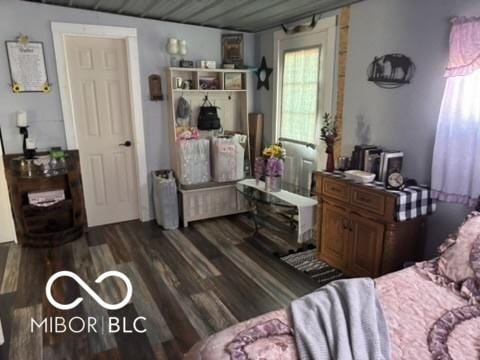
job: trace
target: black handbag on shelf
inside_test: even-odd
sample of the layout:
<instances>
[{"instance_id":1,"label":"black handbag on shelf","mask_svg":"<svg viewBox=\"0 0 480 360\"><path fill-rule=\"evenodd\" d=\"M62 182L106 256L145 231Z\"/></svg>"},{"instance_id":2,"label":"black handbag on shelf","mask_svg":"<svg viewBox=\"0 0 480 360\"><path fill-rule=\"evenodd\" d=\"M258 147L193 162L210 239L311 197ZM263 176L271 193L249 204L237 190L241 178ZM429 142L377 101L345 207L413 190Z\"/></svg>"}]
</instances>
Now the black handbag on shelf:
<instances>
[{"instance_id":1,"label":"black handbag on shelf","mask_svg":"<svg viewBox=\"0 0 480 360\"><path fill-rule=\"evenodd\" d=\"M197 126L199 130L217 130L221 128L220 117L219 119L217 111L218 107L213 105L212 105L207 96L206 96L202 105L200 108L198 119Z\"/></svg>"}]
</instances>

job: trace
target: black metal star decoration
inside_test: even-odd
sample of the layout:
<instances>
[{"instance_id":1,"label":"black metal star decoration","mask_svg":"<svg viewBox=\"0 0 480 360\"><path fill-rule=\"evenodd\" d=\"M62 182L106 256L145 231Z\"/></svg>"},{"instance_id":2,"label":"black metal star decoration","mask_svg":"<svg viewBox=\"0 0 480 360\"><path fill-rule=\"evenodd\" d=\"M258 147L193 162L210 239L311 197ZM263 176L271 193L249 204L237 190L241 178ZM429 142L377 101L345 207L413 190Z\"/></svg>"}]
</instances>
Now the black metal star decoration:
<instances>
[{"instance_id":1,"label":"black metal star decoration","mask_svg":"<svg viewBox=\"0 0 480 360\"><path fill-rule=\"evenodd\" d=\"M261 88L263 85L268 91L269 89L269 78L273 70L272 68L268 68L266 62L265 56L263 56L262 59L260 68L258 68L256 73L257 75L257 90Z\"/></svg>"}]
</instances>

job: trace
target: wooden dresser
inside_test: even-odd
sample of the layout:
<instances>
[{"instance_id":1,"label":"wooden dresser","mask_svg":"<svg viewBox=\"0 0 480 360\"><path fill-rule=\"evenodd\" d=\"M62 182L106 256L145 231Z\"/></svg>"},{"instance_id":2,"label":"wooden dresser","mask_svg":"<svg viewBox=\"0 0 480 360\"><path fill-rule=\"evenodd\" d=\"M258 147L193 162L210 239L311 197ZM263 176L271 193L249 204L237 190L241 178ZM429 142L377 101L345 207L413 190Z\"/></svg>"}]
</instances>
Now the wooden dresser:
<instances>
[{"instance_id":1,"label":"wooden dresser","mask_svg":"<svg viewBox=\"0 0 480 360\"><path fill-rule=\"evenodd\" d=\"M15 159L23 158L21 154L9 155L4 155L5 169L18 243L24 246L37 247L50 247L60 245L77 239L83 234L86 227L86 217L82 182L78 150L65 151L67 156L66 161L66 168L61 170L56 173L47 175L38 172L36 166L30 174L17 173L17 169L14 165ZM65 194L65 199L57 204L46 207L39 207L29 204L28 194L33 191L63 190ZM38 155L46 155L44 152Z\"/></svg>"},{"instance_id":2,"label":"wooden dresser","mask_svg":"<svg viewBox=\"0 0 480 360\"><path fill-rule=\"evenodd\" d=\"M424 234L426 215L414 219L400 222L396 222L396 195L384 190L370 187L328 174L318 172L316 176L316 187L319 203L317 225L317 241L318 257L332 266L340 270L349 276L363 276L376 277L402 268L405 262L419 260L423 249Z\"/></svg>"}]
</instances>

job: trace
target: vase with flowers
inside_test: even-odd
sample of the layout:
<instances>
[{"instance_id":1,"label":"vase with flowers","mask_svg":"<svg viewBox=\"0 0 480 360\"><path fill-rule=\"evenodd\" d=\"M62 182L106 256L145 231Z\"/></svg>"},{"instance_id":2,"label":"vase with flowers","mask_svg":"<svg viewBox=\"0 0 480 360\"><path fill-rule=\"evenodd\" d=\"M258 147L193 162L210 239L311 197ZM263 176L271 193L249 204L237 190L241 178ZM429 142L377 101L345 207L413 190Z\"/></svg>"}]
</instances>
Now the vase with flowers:
<instances>
[{"instance_id":1,"label":"vase with flowers","mask_svg":"<svg viewBox=\"0 0 480 360\"><path fill-rule=\"evenodd\" d=\"M335 167L334 158L334 145L338 138L338 132L337 128L336 117L332 117L329 113L325 113L323 117L323 125L321 129L321 134L320 139L325 142L326 146L327 159L326 170L328 172L334 172Z\"/></svg>"},{"instance_id":2,"label":"vase with flowers","mask_svg":"<svg viewBox=\"0 0 480 360\"><path fill-rule=\"evenodd\" d=\"M262 176L258 174L262 171L265 177L265 187L266 191L273 192L277 192L281 190L281 182L284 171L284 166L283 162L286 154L285 150L280 143L276 143L278 144L273 144L265 148L262 153L263 157L263 167L262 162L259 158L258 163L256 161L255 171L255 175L258 180Z\"/></svg>"}]
</instances>

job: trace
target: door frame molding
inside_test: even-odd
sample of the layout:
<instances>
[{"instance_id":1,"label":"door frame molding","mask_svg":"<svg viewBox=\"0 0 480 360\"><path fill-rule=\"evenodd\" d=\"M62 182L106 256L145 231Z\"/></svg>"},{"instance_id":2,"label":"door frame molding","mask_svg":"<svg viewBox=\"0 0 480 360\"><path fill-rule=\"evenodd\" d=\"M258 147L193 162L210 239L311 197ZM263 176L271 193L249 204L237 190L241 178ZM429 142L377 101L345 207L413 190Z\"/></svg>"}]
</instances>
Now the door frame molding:
<instances>
[{"instance_id":1,"label":"door frame molding","mask_svg":"<svg viewBox=\"0 0 480 360\"><path fill-rule=\"evenodd\" d=\"M139 221L150 221L151 215L148 187L146 153L144 126L142 100L138 46L137 32L136 28L55 22L51 23L59 87L62 111L64 120L67 148L71 150L80 148L75 123L75 118L73 108L72 94L67 66L66 47L66 39L70 36L103 38L112 39L125 39L127 58L128 76L130 92L133 138L136 162Z\"/></svg>"},{"instance_id":2,"label":"door frame molding","mask_svg":"<svg viewBox=\"0 0 480 360\"><path fill-rule=\"evenodd\" d=\"M321 85L325 90L321 92L325 111L331 114L334 108L335 74L336 50L337 16L335 15L326 18L320 19L312 31L289 35L282 30L275 31L273 34L274 50L273 55L274 61L275 75L273 78L272 121L273 119L272 134L272 141L276 142L280 134L280 123L279 119L280 111L280 103L281 87L279 86L281 79L283 70L280 65L281 63L281 57L279 53L280 41L286 39L291 39L317 33L326 32L327 36L327 43L325 49L326 56L320 56L325 63L325 73L321 80Z\"/></svg>"},{"instance_id":3,"label":"door frame molding","mask_svg":"<svg viewBox=\"0 0 480 360\"><path fill-rule=\"evenodd\" d=\"M0 244L3 243L13 242L17 243L17 239L16 230L11 204L10 197L5 171L3 159L3 152L0 146L0 215L2 222L0 225L2 225L0 236ZM2 227L6 226L6 228Z\"/></svg>"}]
</instances>

